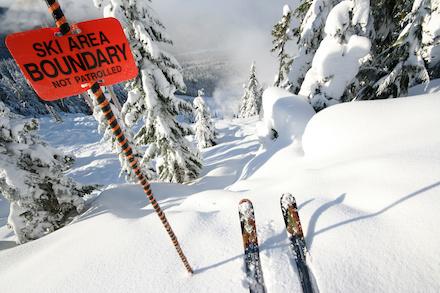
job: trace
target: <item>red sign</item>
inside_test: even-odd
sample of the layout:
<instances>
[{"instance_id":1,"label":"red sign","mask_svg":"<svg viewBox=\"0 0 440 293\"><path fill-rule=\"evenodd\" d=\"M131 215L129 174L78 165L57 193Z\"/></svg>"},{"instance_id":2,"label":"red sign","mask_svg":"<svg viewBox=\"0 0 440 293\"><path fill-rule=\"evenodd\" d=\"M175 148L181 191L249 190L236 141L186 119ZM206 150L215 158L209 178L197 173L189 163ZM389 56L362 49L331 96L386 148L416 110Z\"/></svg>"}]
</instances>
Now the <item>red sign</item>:
<instances>
[{"instance_id":1,"label":"red sign","mask_svg":"<svg viewBox=\"0 0 440 293\"><path fill-rule=\"evenodd\" d=\"M70 96L77 95L85 91L84 85L96 81L102 81L101 85L110 85L135 78L138 72L130 47L123 30L118 20L114 18L105 18L79 23L75 26L80 30L79 34L70 34L63 36L57 36L58 28L47 28L9 35L6 39L7 46L25 76L40 97L45 100L51 101Z\"/></svg>"}]
</instances>

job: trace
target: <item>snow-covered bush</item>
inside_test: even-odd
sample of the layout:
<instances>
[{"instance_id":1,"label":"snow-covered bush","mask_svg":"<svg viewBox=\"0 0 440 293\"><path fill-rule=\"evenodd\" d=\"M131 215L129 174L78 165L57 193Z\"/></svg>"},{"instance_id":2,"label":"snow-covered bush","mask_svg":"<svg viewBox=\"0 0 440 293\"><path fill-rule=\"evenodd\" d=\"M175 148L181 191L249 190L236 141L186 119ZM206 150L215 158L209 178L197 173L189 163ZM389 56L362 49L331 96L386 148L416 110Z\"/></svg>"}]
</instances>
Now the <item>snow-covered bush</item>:
<instances>
[{"instance_id":1,"label":"snow-covered bush","mask_svg":"<svg viewBox=\"0 0 440 293\"><path fill-rule=\"evenodd\" d=\"M295 139L301 137L308 122L312 118L315 113L315 111L304 97L295 95L285 90L278 88L272 87L265 90L263 94L263 113L264 111L263 121L259 123L257 128L259 136L265 140L277 140L289 143Z\"/></svg>"},{"instance_id":2,"label":"snow-covered bush","mask_svg":"<svg viewBox=\"0 0 440 293\"><path fill-rule=\"evenodd\" d=\"M215 130L215 126L208 108L203 98L203 91L199 91L198 96L194 99L193 103L195 110L196 121L194 126L195 130L195 136L199 149L202 149L213 146L217 143L215 141L216 135Z\"/></svg>"},{"instance_id":3,"label":"snow-covered bush","mask_svg":"<svg viewBox=\"0 0 440 293\"><path fill-rule=\"evenodd\" d=\"M430 76L432 78L440 78L440 0L431 0L431 12L425 19L423 24L422 41L423 50L422 53L424 59L428 65Z\"/></svg>"},{"instance_id":4,"label":"snow-covered bush","mask_svg":"<svg viewBox=\"0 0 440 293\"><path fill-rule=\"evenodd\" d=\"M440 4L440 0L392 1L380 0L376 1L362 0L303 0L294 13L301 25L293 30L294 34L298 39L299 51L294 60L289 78L292 85L292 91L308 96L314 106L318 110L335 103L355 100L392 98L406 95L408 87L439 77L440 61Z\"/></svg>"},{"instance_id":5,"label":"snow-covered bush","mask_svg":"<svg viewBox=\"0 0 440 293\"><path fill-rule=\"evenodd\" d=\"M328 15L335 5L341 1L339 0L303 0L295 12L300 24L300 27L294 30L295 36L298 37L298 52L292 63L289 79L292 84L291 91L298 94L306 74L311 67L313 58L324 36L324 29Z\"/></svg>"},{"instance_id":6,"label":"snow-covered bush","mask_svg":"<svg viewBox=\"0 0 440 293\"><path fill-rule=\"evenodd\" d=\"M245 118L255 116L260 114L262 101L262 93L263 91L256 76L256 69L255 62L253 62L250 70L250 74L248 83L244 87L244 94L241 99L239 112L238 117L241 118Z\"/></svg>"},{"instance_id":7,"label":"snow-covered bush","mask_svg":"<svg viewBox=\"0 0 440 293\"><path fill-rule=\"evenodd\" d=\"M439 139L435 135L431 135L432 129L430 125L438 125L439 121L438 109L440 102L438 94L434 95L421 95L398 100L394 99L377 101L361 101L354 103L344 103L324 110L315 115L307 125L303 138L303 146L306 156L317 159L330 158L347 161L355 157L373 156L381 154L388 158L391 154L395 155L403 149L412 150L415 146L434 145L439 145ZM374 167L370 172L375 175Z\"/></svg>"},{"instance_id":8,"label":"snow-covered bush","mask_svg":"<svg viewBox=\"0 0 440 293\"><path fill-rule=\"evenodd\" d=\"M82 197L93 190L93 186L82 186L65 176L64 172L68 170L73 163L74 159L59 152L42 142L36 134L38 126L37 120L25 120L13 114L0 101L0 191L10 202L10 212L8 222L15 232L18 242L22 243L39 238L65 225L71 217L81 212L84 208L84 201Z\"/></svg>"},{"instance_id":9,"label":"snow-covered bush","mask_svg":"<svg viewBox=\"0 0 440 293\"><path fill-rule=\"evenodd\" d=\"M274 85L276 87L280 87L289 90L291 86L288 76L290 71L293 60L291 56L286 52L286 48L287 44L292 38L291 26L292 16L292 12L289 6L285 5L283 9L283 16L281 20L274 27L272 31L273 43L273 47L271 51L276 53L278 58L279 63L278 72L275 78Z\"/></svg>"},{"instance_id":10,"label":"snow-covered bush","mask_svg":"<svg viewBox=\"0 0 440 293\"><path fill-rule=\"evenodd\" d=\"M314 57L311 69L307 73L299 94L308 97L312 105L316 110L320 110L330 105L341 102L347 87L357 75L360 66L363 58L369 54L371 46L369 38L362 36L367 34L367 28L369 24L369 0L346 0L341 2L332 9L328 16L325 27L325 32L326 36L322 41Z\"/></svg>"},{"instance_id":11,"label":"snow-covered bush","mask_svg":"<svg viewBox=\"0 0 440 293\"><path fill-rule=\"evenodd\" d=\"M418 0L413 3L411 10L400 19L399 24L402 29L396 39L391 46L383 48L383 51L377 53L371 63L366 64L366 68L362 68L360 78L360 89L357 95L357 99L375 99L392 98L406 95L409 87L420 83L429 81L429 75L423 57L423 48L422 44L423 28L423 23L428 20L431 10L431 0ZM410 5L409 1L403 4ZM402 10L405 11L405 5Z\"/></svg>"},{"instance_id":12,"label":"snow-covered bush","mask_svg":"<svg viewBox=\"0 0 440 293\"><path fill-rule=\"evenodd\" d=\"M156 169L161 180L181 183L196 178L200 172L201 166L200 154L190 144L184 137L192 132L190 127L178 122L176 118L179 112L186 111L193 112L192 105L176 98L175 94L176 90L184 91L185 87L181 73L181 68L176 59L162 49L160 45L172 43L166 34L164 26L159 20L150 5L150 1L122 0L94 0L96 7L104 7L104 16L116 17L121 22L131 46L135 59L140 70L138 77L126 85L129 91L127 100L122 109L122 114L128 127L132 127L136 123L142 119L143 125L135 137L136 143L147 146L144 156L144 162L148 162L155 158L157 163Z\"/></svg>"}]
</instances>

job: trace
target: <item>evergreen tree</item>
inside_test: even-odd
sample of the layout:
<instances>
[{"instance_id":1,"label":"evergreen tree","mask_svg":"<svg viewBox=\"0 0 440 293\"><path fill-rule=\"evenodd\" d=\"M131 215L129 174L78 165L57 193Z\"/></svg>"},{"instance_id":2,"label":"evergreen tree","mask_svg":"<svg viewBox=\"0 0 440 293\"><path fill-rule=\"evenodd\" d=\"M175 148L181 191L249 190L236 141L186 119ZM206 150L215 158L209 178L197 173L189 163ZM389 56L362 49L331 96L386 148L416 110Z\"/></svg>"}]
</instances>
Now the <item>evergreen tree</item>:
<instances>
[{"instance_id":1,"label":"evergreen tree","mask_svg":"<svg viewBox=\"0 0 440 293\"><path fill-rule=\"evenodd\" d=\"M313 0L301 0L299 4L295 10L294 9L293 15L296 19L300 25L292 29L292 31L293 35L297 37L300 35L301 31L301 25L303 22L312 4Z\"/></svg>"},{"instance_id":2,"label":"evergreen tree","mask_svg":"<svg viewBox=\"0 0 440 293\"><path fill-rule=\"evenodd\" d=\"M440 12L440 0L431 0L431 14L425 18L423 25L422 42L422 51L423 57L428 66L429 76L433 79L440 78Z\"/></svg>"},{"instance_id":3,"label":"evergreen tree","mask_svg":"<svg viewBox=\"0 0 440 293\"><path fill-rule=\"evenodd\" d=\"M244 87L244 94L242 98L241 97L241 102L238 117L241 118L245 118L255 116L260 114L262 103L262 95L263 91L257 79L256 74L256 69L255 62L253 62L251 67L249 80L247 86Z\"/></svg>"},{"instance_id":4,"label":"evergreen tree","mask_svg":"<svg viewBox=\"0 0 440 293\"><path fill-rule=\"evenodd\" d=\"M53 110L57 112L84 113L90 113L87 104L81 99L74 97L52 102L46 102L41 100L30 86L17 65L13 59L8 59L0 61L0 101L4 103L12 112L22 115L29 116L37 116L49 114L47 106L53 107Z\"/></svg>"},{"instance_id":5,"label":"evergreen tree","mask_svg":"<svg viewBox=\"0 0 440 293\"><path fill-rule=\"evenodd\" d=\"M298 39L298 52L292 63L289 78L292 85L290 90L294 93L298 93L304 80L306 74L311 67L313 58L321 42L325 36L324 29L327 17L334 6L338 4L341 0L303 0L300 4L295 13L301 25L293 30L294 34Z\"/></svg>"},{"instance_id":6,"label":"evergreen tree","mask_svg":"<svg viewBox=\"0 0 440 293\"><path fill-rule=\"evenodd\" d=\"M374 24L372 28L372 52L373 56L377 56L381 52L393 45L399 34L400 26L400 22L409 11L407 6L408 0L402 1L376 0L371 0L371 17L374 21Z\"/></svg>"},{"instance_id":7,"label":"evergreen tree","mask_svg":"<svg viewBox=\"0 0 440 293\"><path fill-rule=\"evenodd\" d=\"M299 94L308 97L313 107L318 111L330 105L344 101L344 93L348 85L350 85L358 72L361 61L370 51L371 45L369 38L365 37L369 32L369 0L345 0L336 5L328 15L324 32L326 35L315 54L311 69L307 73Z\"/></svg>"},{"instance_id":8,"label":"evergreen tree","mask_svg":"<svg viewBox=\"0 0 440 293\"><path fill-rule=\"evenodd\" d=\"M194 99L193 103L195 110L196 121L195 124L195 136L199 149L202 149L216 145L215 138L216 138L215 127L214 123L212 120L211 115L207 106L203 98L204 93L200 89L198 96Z\"/></svg>"},{"instance_id":9,"label":"evergreen tree","mask_svg":"<svg viewBox=\"0 0 440 293\"><path fill-rule=\"evenodd\" d=\"M384 49L375 55L370 62L364 66L360 72L356 86L360 89L357 94L357 99L376 99L393 98L406 95L409 87L420 83L429 81L429 75L423 57L422 37L423 33L423 24L429 16L431 12L431 0L418 0L413 3L410 1L405 1L396 5L395 11L400 11L395 16L395 21L403 28L396 39L391 46L375 46ZM409 9L409 13L405 13L405 9Z\"/></svg>"},{"instance_id":10,"label":"evergreen tree","mask_svg":"<svg viewBox=\"0 0 440 293\"><path fill-rule=\"evenodd\" d=\"M84 208L84 200L81 198L95 188L91 186L82 186L65 176L64 172L68 170L74 162L73 158L56 151L40 140L36 133L38 128L37 120L25 120L11 113L0 101L0 191L10 202L10 212L8 222L16 234L18 243L22 243L39 238L65 225L71 217L81 212Z\"/></svg>"},{"instance_id":11,"label":"evergreen tree","mask_svg":"<svg viewBox=\"0 0 440 293\"><path fill-rule=\"evenodd\" d=\"M129 162L122 151L122 149L114 135L101 109L98 105L96 99L91 91L89 92L93 105L93 115L98 123L98 131L103 134L102 142L111 145L113 152L118 155L121 166L120 176L125 176L126 180L134 183L137 182L137 177L129 165ZM139 162L144 175L150 180L155 178L156 176L155 172L150 162L144 162L139 149L136 145L132 145L133 154ZM131 130L126 127L124 122L121 118L121 114L115 105L112 104L109 99L110 95L107 88L103 88L106 97L109 101L113 112L125 134L129 141L133 141L133 135Z\"/></svg>"},{"instance_id":12,"label":"evergreen tree","mask_svg":"<svg viewBox=\"0 0 440 293\"><path fill-rule=\"evenodd\" d=\"M192 105L175 97L176 90L184 91L185 87L181 73L181 68L175 58L160 48L161 45L173 43L166 35L164 26L158 19L150 5L151 1L129 0L94 0L97 7L104 7L104 15L114 17L120 20L124 28L140 71L138 77L127 85L129 92L127 101L123 107L122 112L127 126L131 127L139 121L143 120L143 125L135 137L137 144L148 145L144 157L146 163L156 158L156 169L161 180L181 183L196 178L200 172L201 166L200 155L197 150L193 149L185 137L192 132L190 127L178 122L176 117L180 111L192 112Z\"/></svg>"},{"instance_id":13,"label":"evergreen tree","mask_svg":"<svg viewBox=\"0 0 440 293\"><path fill-rule=\"evenodd\" d=\"M291 86L288 76L290 71L293 60L291 56L286 53L286 48L287 42L292 39L291 24L292 16L292 12L289 6L285 5L283 9L283 16L280 22L275 25L272 31L273 41L273 47L271 51L276 53L279 60L279 65L278 72L275 78L274 86L283 88L289 90Z\"/></svg>"}]
</instances>

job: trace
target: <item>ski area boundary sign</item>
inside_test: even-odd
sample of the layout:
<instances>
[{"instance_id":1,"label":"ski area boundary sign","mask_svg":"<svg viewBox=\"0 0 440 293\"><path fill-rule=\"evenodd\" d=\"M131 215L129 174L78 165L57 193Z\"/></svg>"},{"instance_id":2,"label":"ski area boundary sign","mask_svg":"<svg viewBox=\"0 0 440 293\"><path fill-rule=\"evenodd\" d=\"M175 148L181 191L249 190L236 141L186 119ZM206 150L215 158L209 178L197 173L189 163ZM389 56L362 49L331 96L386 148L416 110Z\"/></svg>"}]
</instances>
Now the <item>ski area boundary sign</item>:
<instances>
[{"instance_id":1,"label":"ski area boundary sign","mask_svg":"<svg viewBox=\"0 0 440 293\"><path fill-rule=\"evenodd\" d=\"M47 101L53 101L85 92L84 85L99 81L102 86L110 85L135 78L138 72L130 47L121 25L116 18L103 18L75 24L80 33L70 33L64 36L57 36L58 28L47 28L12 34L6 37L6 45L25 76L40 98Z\"/></svg>"}]
</instances>

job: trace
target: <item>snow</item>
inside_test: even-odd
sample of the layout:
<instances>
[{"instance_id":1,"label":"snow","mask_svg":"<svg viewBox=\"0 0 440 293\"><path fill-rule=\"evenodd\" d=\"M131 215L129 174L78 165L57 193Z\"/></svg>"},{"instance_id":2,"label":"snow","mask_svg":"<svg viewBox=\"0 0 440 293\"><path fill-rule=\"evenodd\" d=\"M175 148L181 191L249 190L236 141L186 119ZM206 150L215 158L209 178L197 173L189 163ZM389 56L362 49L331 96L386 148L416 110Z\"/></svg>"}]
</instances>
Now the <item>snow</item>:
<instances>
[{"instance_id":1,"label":"snow","mask_svg":"<svg viewBox=\"0 0 440 293\"><path fill-rule=\"evenodd\" d=\"M433 79L435 80L431 80L428 84L422 84L412 87L408 89L408 95L410 96L421 95L429 93L433 93L440 92L440 79Z\"/></svg>"},{"instance_id":2,"label":"snow","mask_svg":"<svg viewBox=\"0 0 440 293\"><path fill-rule=\"evenodd\" d=\"M429 107L440 107L440 99L434 95L409 97L393 103L388 100L381 100L373 102L367 101L339 104L330 111L324 110L312 119L308 125L303 139L303 143L305 155L317 159L327 158L331 157L345 160L349 158L375 154L395 154L402 150L406 151L416 149L422 144L433 145L440 143L440 138L434 135L426 135L426 126L433 130L435 125L440 122L439 116L436 111L428 111ZM387 106L393 104L391 112ZM418 112L424 115L413 115ZM383 126L386 120L386 127Z\"/></svg>"},{"instance_id":3,"label":"snow","mask_svg":"<svg viewBox=\"0 0 440 293\"><path fill-rule=\"evenodd\" d=\"M317 81L324 82L321 86L321 91L329 97L339 99L343 94L347 86L357 74L360 66L360 59L366 56L369 52L371 44L368 38L354 35L348 39L348 44L342 44L336 39L329 37L324 38L313 60L312 67L306 75L305 80L301 88L300 95L309 96L315 92Z\"/></svg>"},{"instance_id":4,"label":"snow","mask_svg":"<svg viewBox=\"0 0 440 293\"><path fill-rule=\"evenodd\" d=\"M352 1L346 0L336 5L330 12L326 21L324 30L326 34L332 36L336 36L339 34L343 33L350 24L350 14L346 12L353 10L354 4Z\"/></svg>"},{"instance_id":5,"label":"snow","mask_svg":"<svg viewBox=\"0 0 440 293\"><path fill-rule=\"evenodd\" d=\"M440 49L438 37L440 34L440 12L438 8L430 12L431 16L426 19L424 25L423 23L422 41L425 46L424 47L425 52L423 56L425 60L429 63L430 67L432 67L438 63L440 59ZM436 1L432 1L432 6L436 7L440 6L438 0L434 0Z\"/></svg>"},{"instance_id":6,"label":"snow","mask_svg":"<svg viewBox=\"0 0 440 293\"><path fill-rule=\"evenodd\" d=\"M382 101L354 102L331 107L317 114L291 117L282 124L282 106L297 105L306 108L299 98L276 89L269 89L265 94L267 104L272 105L265 113L274 120L274 125L285 126L295 123L305 126L311 118L303 134L303 145L293 142L263 152L255 130L258 117L232 120L216 120L216 127L219 133L218 145L203 151L205 165L200 179L189 185L154 183L152 187L196 273L192 276L187 275L161 223L138 186L125 184L118 177L119 163L108 147L99 144L100 136L94 118L77 115L63 115L64 124L52 124L44 117L41 132L44 138L62 150L75 154L79 159L70 174L82 183L96 182L106 185L104 193L86 203L88 210L70 225L38 240L19 246L11 244L14 238L4 226L0 227L0 286L10 292L175 292L246 292L242 242L238 214L238 202L246 197L253 201L261 250L262 266L268 292L300 292L301 288L284 227L279 200L283 193L292 193L296 198L310 255L310 265L321 292L439 292L440 238L438 234L440 180L440 138L435 134L440 125L440 93ZM5 201L0 198L0 225L4 225L6 214ZM293 131L278 127L280 133Z\"/></svg>"},{"instance_id":7,"label":"snow","mask_svg":"<svg viewBox=\"0 0 440 293\"><path fill-rule=\"evenodd\" d=\"M359 24L363 27L366 27L369 21L370 5L370 0L356 0L355 2L356 4L354 8L355 8L353 12L352 23L354 25Z\"/></svg>"},{"instance_id":8,"label":"snow","mask_svg":"<svg viewBox=\"0 0 440 293\"><path fill-rule=\"evenodd\" d=\"M346 97L348 86L352 83L356 76L362 63L367 60L371 47L371 42L367 34L370 13L369 8L369 0L346 0L339 3L329 1L327 9L319 12L324 16L329 8L328 17L321 20L320 25L321 29L325 20L324 33L316 36L324 39L314 46L307 46L307 48L317 48L310 66L299 89L299 94L308 98L313 106L315 110L319 111L329 106L342 102ZM308 13L312 13L314 5L312 5ZM312 3L320 3L317 0ZM293 68L296 68L294 63Z\"/></svg>"},{"instance_id":9,"label":"snow","mask_svg":"<svg viewBox=\"0 0 440 293\"><path fill-rule=\"evenodd\" d=\"M291 14L291 9L289 5L287 5L287 4L283 6L283 16L287 16L290 12Z\"/></svg>"},{"instance_id":10,"label":"snow","mask_svg":"<svg viewBox=\"0 0 440 293\"><path fill-rule=\"evenodd\" d=\"M278 133L278 140L290 143L296 138L300 138L303 133L308 121L316 113L304 97L294 95L287 91L279 88L271 87L266 90L263 94L263 121L258 124L258 132L261 137L270 140L272 139L272 129Z\"/></svg>"}]
</instances>

